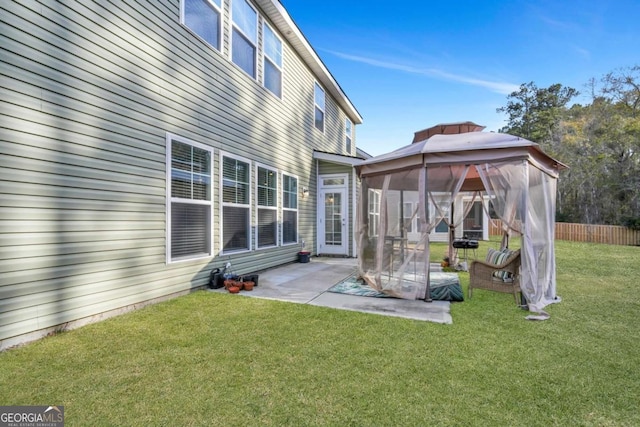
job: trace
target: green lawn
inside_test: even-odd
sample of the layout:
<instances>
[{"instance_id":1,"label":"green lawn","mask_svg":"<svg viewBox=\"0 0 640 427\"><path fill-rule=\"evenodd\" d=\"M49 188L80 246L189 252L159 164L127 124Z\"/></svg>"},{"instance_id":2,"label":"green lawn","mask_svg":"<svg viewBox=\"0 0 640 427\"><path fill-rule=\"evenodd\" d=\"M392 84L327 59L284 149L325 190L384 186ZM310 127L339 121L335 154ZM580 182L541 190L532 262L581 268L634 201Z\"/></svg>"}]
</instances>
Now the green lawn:
<instances>
[{"instance_id":1,"label":"green lawn","mask_svg":"<svg viewBox=\"0 0 640 427\"><path fill-rule=\"evenodd\" d=\"M332 425L339 426L640 426L640 248L557 242L558 290L564 302L547 307L552 319L544 322L525 321L526 312L516 308L511 295L477 290L472 300L452 305L453 325L445 325L209 292L199 292L49 338L0 354L0 405L65 405L66 426L248 426L257 425L280 426ZM468 284L468 274L460 273L463 286ZM433 249L444 252L444 245Z\"/></svg>"}]
</instances>

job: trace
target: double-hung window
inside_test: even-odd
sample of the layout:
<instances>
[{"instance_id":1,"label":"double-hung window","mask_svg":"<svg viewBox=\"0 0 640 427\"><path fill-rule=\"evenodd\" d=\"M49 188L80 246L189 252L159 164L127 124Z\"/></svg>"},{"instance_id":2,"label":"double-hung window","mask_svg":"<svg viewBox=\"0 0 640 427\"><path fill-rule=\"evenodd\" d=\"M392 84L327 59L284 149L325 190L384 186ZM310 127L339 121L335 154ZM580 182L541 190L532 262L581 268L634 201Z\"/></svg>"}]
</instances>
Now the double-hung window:
<instances>
[{"instance_id":1,"label":"double-hung window","mask_svg":"<svg viewBox=\"0 0 640 427\"><path fill-rule=\"evenodd\" d=\"M221 0L183 0L182 5L182 22L189 28L209 44L220 51L221 27Z\"/></svg>"},{"instance_id":2,"label":"double-hung window","mask_svg":"<svg viewBox=\"0 0 640 427\"><path fill-rule=\"evenodd\" d=\"M352 123L348 118L346 119L345 120L345 148L347 153L350 154L352 149Z\"/></svg>"},{"instance_id":3,"label":"double-hung window","mask_svg":"<svg viewBox=\"0 0 640 427\"><path fill-rule=\"evenodd\" d=\"M324 132L325 120L325 92L318 83L315 83L314 90L314 124L317 129Z\"/></svg>"},{"instance_id":4,"label":"double-hung window","mask_svg":"<svg viewBox=\"0 0 640 427\"><path fill-rule=\"evenodd\" d=\"M222 230L223 252L245 251L251 249L250 224L250 184L251 178L250 161L233 157L223 153L221 157L222 205Z\"/></svg>"},{"instance_id":5,"label":"double-hung window","mask_svg":"<svg viewBox=\"0 0 640 427\"><path fill-rule=\"evenodd\" d=\"M256 184L257 200L257 244L258 248L268 247L277 245L278 226L277 215L278 211L277 190L278 175L277 171L266 167L257 166L257 180Z\"/></svg>"},{"instance_id":6,"label":"double-hung window","mask_svg":"<svg viewBox=\"0 0 640 427\"><path fill-rule=\"evenodd\" d=\"M263 27L263 40L264 60L263 64L264 74L263 78L264 82L264 86L277 96L282 98L282 43L268 24L264 22Z\"/></svg>"},{"instance_id":7,"label":"double-hung window","mask_svg":"<svg viewBox=\"0 0 640 427\"><path fill-rule=\"evenodd\" d=\"M403 207L403 219L405 231L408 233L414 232L413 221L414 220L413 213L413 202L404 202Z\"/></svg>"},{"instance_id":8,"label":"double-hung window","mask_svg":"<svg viewBox=\"0 0 640 427\"><path fill-rule=\"evenodd\" d=\"M212 255L212 229L211 225L212 217L212 161L212 148L167 134L168 186L168 205L167 260L171 261L208 256Z\"/></svg>"},{"instance_id":9,"label":"double-hung window","mask_svg":"<svg viewBox=\"0 0 640 427\"><path fill-rule=\"evenodd\" d=\"M369 231L369 236L371 237L378 236L379 231L380 211L380 206L381 194L380 190L369 189L368 197Z\"/></svg>"},{"instance_id":10,"label":"double-hung window","mask_svg":"<svg viewBox=\"0 0 640 427\"><path fill-rule=\"evenodd\" d=\"M283 244L288 244L297 243L298 239L298 181L297 177L291 175L283 174L282 193L283 218L282 233L282 238Z\"/></svg>"},{"instance_id":11,"label":"double-hung window","mask_svg":"<svg viewBox=\"0 0 640 427\"><path fill-rule=\"evenodd\" d=\"M232 20L233 24L232 35L232 61L255 79L257 74L256 59L257 47L258 17L257 13L249 3L245 0L232 0Z\"/></svg>"}]
</instances>

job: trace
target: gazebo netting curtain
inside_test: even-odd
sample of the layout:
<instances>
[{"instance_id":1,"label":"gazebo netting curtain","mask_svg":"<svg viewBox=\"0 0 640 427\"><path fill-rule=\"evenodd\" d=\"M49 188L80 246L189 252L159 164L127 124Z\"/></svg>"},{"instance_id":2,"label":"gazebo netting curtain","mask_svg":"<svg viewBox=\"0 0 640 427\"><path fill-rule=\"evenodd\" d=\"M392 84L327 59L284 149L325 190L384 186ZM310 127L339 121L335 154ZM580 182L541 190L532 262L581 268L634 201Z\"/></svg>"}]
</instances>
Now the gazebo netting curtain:
<instances>
[{"instance_id":1,"label":"gazebo netting curtain","mask_svg":"<svg viewBox=\"0 0 640 427\"><path fill-rule=\"evenodd\" d=\"M367 160L357 167L362 183L358 207L359 273L373 287L392 296L410 299L429 299L429 244L431 232L437 228L441 231L458 226L460 215L452 215L453 202L459 194L482 192L492 205L495 213L502 219L505 234L504 245L508 245L508 236L514 232L522 235L520 285L530 311L539 312L548 304L556 300L554 233L556 186L559 169L566 167L543 153L535 143L509 135L477 132L457 135L435 135L425 141L402 148L394 152Z\"/></svg>"}]
</instances>

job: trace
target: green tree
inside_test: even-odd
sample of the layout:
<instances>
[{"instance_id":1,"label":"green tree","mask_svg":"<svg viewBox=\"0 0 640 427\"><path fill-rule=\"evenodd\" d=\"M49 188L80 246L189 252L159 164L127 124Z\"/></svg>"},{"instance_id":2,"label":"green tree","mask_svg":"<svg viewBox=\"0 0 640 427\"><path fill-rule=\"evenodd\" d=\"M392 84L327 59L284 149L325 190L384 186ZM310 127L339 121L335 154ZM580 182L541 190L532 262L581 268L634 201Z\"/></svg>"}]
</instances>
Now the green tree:
<instances>
[{"instance_id":1,"label":"green tree","mask_svg":"<svg viewBox=\"0 0 640 427\"><path fill-rule=\"evenodd\" d=\"M591 96L590 103L585 105L574 104L569 109L568 104L579 93L574 89L557 84L540 90L533 82L521 85L520 90L508 95L506 106L496 111L508 114L508 124L501 131L523 137L539 143L547 152L570 166L561 176L558 187L557 220L595 224L614 224L640 227L640 65L617 70L607 74L598 80L592 78L586 86Z\"/></svg>"},{"instance_id":2,"label":"green tree","mask_svg":"<svg viewBox=\"0 0 640 427\"><path fill-rule=\"evenodd\" d=\"M559 124L568 103L580 93L576 89L558 84L554 84L546 88L539 88L532 82L521 85L519 90L511 93L507 98L507 105L496 110L500 113L506 113L508 117L508 124L499 131L523 137L538 143L547 148L553 148L553 135Z\"/></svg>"}]
</instances>

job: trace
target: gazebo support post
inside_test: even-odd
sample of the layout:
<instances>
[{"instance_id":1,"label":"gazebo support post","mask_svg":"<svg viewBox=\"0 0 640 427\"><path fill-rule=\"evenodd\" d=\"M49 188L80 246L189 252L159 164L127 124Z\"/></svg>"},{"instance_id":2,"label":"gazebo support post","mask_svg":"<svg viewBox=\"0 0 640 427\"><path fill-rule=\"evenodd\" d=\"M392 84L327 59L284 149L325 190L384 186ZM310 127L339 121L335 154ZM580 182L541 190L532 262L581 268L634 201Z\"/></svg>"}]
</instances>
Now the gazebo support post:
<instances>
[{"instance_id":1,"label":"gazebo support post","mask_svg":"<svg viewBox=\"0 0 640 427\"><path fill-rule=\"evenodd\" d=\"M450 222L449 226L448 247L448 251L449 261L450 265L457 265L457 259L454 259L454 253L453 242L455 239L455 234L454 211L454 204L452 200L451 207Z\"/></svg>"},{"instance_id":2,"label":"gazebo support post","mask_svg":"<svg viewBox=\"0 0 640 427\"><path fill-rule=\"evenodd\" d=\"M430 241L429 237L430 231L428 229L427 234L425 248L425 267L424 267L426 275L426 289L424 301L428 303L433 302L430 292ZM423 168L424 178L424 206L425 210L426 222L428 224L430 223L429 212L429 198L427 181L428 173L427 167Z\"/></svg>"}]
</instances>

